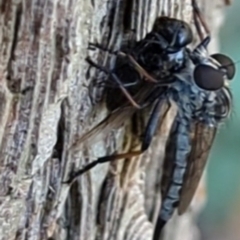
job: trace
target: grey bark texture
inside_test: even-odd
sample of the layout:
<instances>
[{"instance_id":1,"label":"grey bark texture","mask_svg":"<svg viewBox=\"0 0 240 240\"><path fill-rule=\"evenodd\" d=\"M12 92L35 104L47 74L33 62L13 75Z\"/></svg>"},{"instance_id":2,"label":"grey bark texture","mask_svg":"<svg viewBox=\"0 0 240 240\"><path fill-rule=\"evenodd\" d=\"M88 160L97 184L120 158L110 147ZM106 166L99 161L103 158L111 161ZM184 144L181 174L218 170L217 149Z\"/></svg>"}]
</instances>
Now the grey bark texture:
<instances>
[{"instance_id":1,"label":"grey bark texture","mask_svg":"<svg viewBox=\"0 0 240 240\"><path fill-rule=\"evenodd\" d=\"M102 89L93 87L97 72L86 63L85 58L89 56L103 65L109 61L108 53L101 53L87 49L89 42L98 42L111 49L118 49L125 36L124 26L136 30L137 38L142 38L150 29L156 17L162 14L182 19L192 24L192 13L191 0L142 0L138 1L98 0L0 0L0 155L0 240L25 239L74 239L89 240L93 239L110 240L151 240L153 228L149 219L154 221L160 202L160 193L159 184L161 172L161 164L154 154L161 155L161 144L156 140L150 150L138 159L123 160L109 164L103 164L84 174L70 186L60 183L66 180L71 170L79 168L97 156L103 156L117 150L121 152L129 148L124 140L127 127L106 136L100 135L98 144L85 144L74 152L68 149L76 138L89 130L107 114L103 101L99 103L102 96ZM175 239L194 240L198 239L198 232L194 220L204 201L204 183L201 183L200 189L188 213L180 218L175 216L167 228L166 239L171 240ZM218 31L223 19L223 8L229 1L217 0L198 0L199 4L202 8L213 36L212 49L216 50Z\"/></svg>"}]
</instances>

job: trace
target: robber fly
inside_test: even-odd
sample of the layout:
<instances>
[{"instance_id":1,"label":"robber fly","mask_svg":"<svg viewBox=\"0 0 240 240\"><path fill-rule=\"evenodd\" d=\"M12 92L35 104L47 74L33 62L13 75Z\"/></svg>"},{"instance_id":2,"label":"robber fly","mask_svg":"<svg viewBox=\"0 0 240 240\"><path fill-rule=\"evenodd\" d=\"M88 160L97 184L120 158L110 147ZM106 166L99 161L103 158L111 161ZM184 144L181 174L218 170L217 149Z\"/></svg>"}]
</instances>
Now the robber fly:
<instances>
[{"instance_id":1,"label":"robber fly","mask_svg":"<svg viewBox=\"0 0 240 240\"><path fill-rule=\"evenodd\" d=\"M72 148L76 149L84 141L92 141L99 133L108 133L110 129L119 127L138 110L150 105L152 109L142 139L141 150L101 157L71 175L66 183L71 183L75 178L100 163L137 156L147 150L159 126L164 123L166 114L173 106L177 106L176 116L172 125L166 147L161 187L162 197L162 202L155 229L153 239L158 240L162 229L171 217L175 209L181 214L185 212L192 199L198 184L219 124L225 120L230 112L232 100L231 93L228 86L229 80L233 78L235 70L232 60L223 54L208 55L207 49L210 39L209 35L203 39L199 45L192 51L187 47L192 41L192 32L190 26L181 20L165 17L158 17L155 22L152 31L142 40L135 43L133 48L123 51L111 52L117 55L116 68L109 70L96 64L88 59L89 63L108 74L112 82L117 85L124 97L129 100L116 108L106 118L90 131L74 142Z\"/></svg>"}]
</instances>

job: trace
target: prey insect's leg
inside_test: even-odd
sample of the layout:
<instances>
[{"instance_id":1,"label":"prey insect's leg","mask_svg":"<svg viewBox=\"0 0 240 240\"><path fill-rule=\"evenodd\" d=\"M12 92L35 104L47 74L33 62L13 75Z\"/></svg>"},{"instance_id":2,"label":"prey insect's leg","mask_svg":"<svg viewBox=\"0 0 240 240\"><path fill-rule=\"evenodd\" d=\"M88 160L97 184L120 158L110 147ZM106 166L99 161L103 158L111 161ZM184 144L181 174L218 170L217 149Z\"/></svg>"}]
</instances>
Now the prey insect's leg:
<instances>
[{"instance_id":1,"label":"prey insect's leg","mask_svg":"<svg viewBox=\"0 0 240 240\"><path fill-rule=\"evenodd\" d=\"M141 150L137 151L128 152L126 153L109 155L104 157L101 157L94 161L86 165L86 166L72 174L71 175L68 180L63 183L71 184L70 183L75 179L82 174L86 172L94 167L98 164L109 162L121 159L130 158L135 157L133 156L138 156L148 149L149 146L156 131L158 124L160 118L164 116L167 112L169 108L170 107L166 105L166 107L161 109L162 105L162 99L159 98L156 102L150 117L148 121L143 140Z\"/></svg>"},{"instance_id":2,"label":"prey insect's leg","mask_svg":"<svg viewBox=\"0 0 240 240\"><path fill-rule=\"evenodd\" d=\"M110 83L101 82L97 83L98 88L99 87L101 87L114 88L112 89L117 88L115 89L119 88L119 85L114 85ZM122 86L126 88L129 87L136 85L138 82L138 80L135 81L130 83L122 83Z\"/></svg>"},{"instance_id":3,"label":"prey insect's leg","mask_svg":"<svg viewBox=\"0 0 240 240\"><path fill-rule=\"evenodd\" d=\"M199 22L201 23L207 35L210 35L210 32L209 27L208 27L203 15L201 12L201 11L198 5L197 4L196 0L192 0L192 5L194 13L193 15L194 17L194 22L199 36L201 41L204 39L203 32L202 34L201 28Z\"/></svg>"},{"instance_id":4,"label":"prey insect's leg","mask_svg":"<svg viewBox=\"0 0 240 240\"><path fill-rule=\"evenodd\" d=\"M100 82L99 80L96 84L97 87L105 87L103 86L110 88L118 88L119 90L119 85L115 82L111 82L113 81L109 79L103 80L102 78ZM139 81L137 78L136 80L129 83L125 83L121 82L123 87L125 87L125 88L137 85L139 82Z\"/></svg>"},{"instance_id":5,"label":"prey insect's leg","mask_svg":"<svg viewBox=\"0 0 240 240\"><path fill-rule=\"evenodd\" d=\"M133 106L137 108L137 109L141 109L143 107L141 106L137 103L136 102L132 97L125 87L124 87L122 83L116 75L117 74L115 74L111 71L106 68L95 63L90 59L88 58L86 59L89 64L104 72L112 77L112 79L116 82L123 93Z\"/></svg>"},{"instance_id":6,"label":"prey insect's leg","mask_svg":"<svg viewBox=\"0 0 240 240\"><path fill-rule=\"evenodd\" d=\"M98 44L89 43L90 46L93 46L98 48L104 51L106 51L114 55L119 56L126 58L129 62L133 64L135 68L147 81L155 83L158 83L158 81L149 74L145 69L141 67L133 57L129 54L125 53L121 51L113 51L109 49L103 47Z\"/></svg>"}]
</instances>

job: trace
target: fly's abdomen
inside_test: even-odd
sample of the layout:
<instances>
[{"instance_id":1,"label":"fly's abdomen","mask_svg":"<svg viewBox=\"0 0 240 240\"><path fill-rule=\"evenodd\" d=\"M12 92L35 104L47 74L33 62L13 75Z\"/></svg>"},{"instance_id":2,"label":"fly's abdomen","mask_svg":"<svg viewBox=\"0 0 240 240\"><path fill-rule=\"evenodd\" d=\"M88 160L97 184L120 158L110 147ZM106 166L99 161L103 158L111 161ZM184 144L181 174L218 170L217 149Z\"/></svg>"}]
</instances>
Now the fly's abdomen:
<instances>
[{"instance_id":1,"label":"fly's abdomen","mask_svg":"<svg viewBox=\"0 0 240 240\"><path fill-rule=\"evenodd\" d=\"M170 219L175 209L178 205L180 196L180 192L182 188L185 173L187 165L187 158L189 154L191 149L189 131L190 125L188 120L182 117L178 116L176 120L170 135L167 145L165 155L163 171L163 175L161 184L162 196L162 201L159 215L157 221L154 236L157 236L153 239L158 239L162 228L163 228L165 223Z\"/></svg>"}]
</instances>

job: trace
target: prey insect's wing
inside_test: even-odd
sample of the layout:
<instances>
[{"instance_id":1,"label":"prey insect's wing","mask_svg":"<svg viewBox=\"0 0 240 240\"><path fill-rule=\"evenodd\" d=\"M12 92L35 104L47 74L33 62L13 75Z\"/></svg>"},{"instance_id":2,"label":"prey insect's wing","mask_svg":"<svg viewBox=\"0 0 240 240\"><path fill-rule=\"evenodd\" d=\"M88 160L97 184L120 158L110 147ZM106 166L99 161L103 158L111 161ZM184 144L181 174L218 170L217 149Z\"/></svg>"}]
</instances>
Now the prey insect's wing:
<instances>
[{"instance_id":1,"label":"prey insect's wing","mask_svg":"<svg viewBox=\"0 0 240 240\"><path fill-rule=\"evenodd\" d=\"M192 147L188 160L187 169L184 178L184 182L181 193L179 205L178 210L179 215L183 214L189 206L197 188L207 161L209 153L213 143L216 133L217 128L211 128L204 125L200 123L196 123L193 127L192 132L192 139L191 143Z\"/></svg>"},{"instance_id":2,"label":"prey insect's wing","mask_svg":"<svg viewBox=\"0 0 240 240\"><path fill-rule=\"evenodd\" d=\"M90 143L96 142L99 140L99 136L108 134L112 129L116 129L118 128L135 113L138 109L130 104L129 102L124 102L124 104L120 105L118 108L113 111L104 119L92 129L81 137L77 137L71 146L70 149L77 149L79 145L86 141ZM138 92L134 97L134 99L138 102L142 104L147 104L149 100L149 105L152 101L156 100L150 95L153 95L153 92L156 93L154 84L149 84L151 85L147 85L139 90Z\"/></svg>"}]
</instances>

